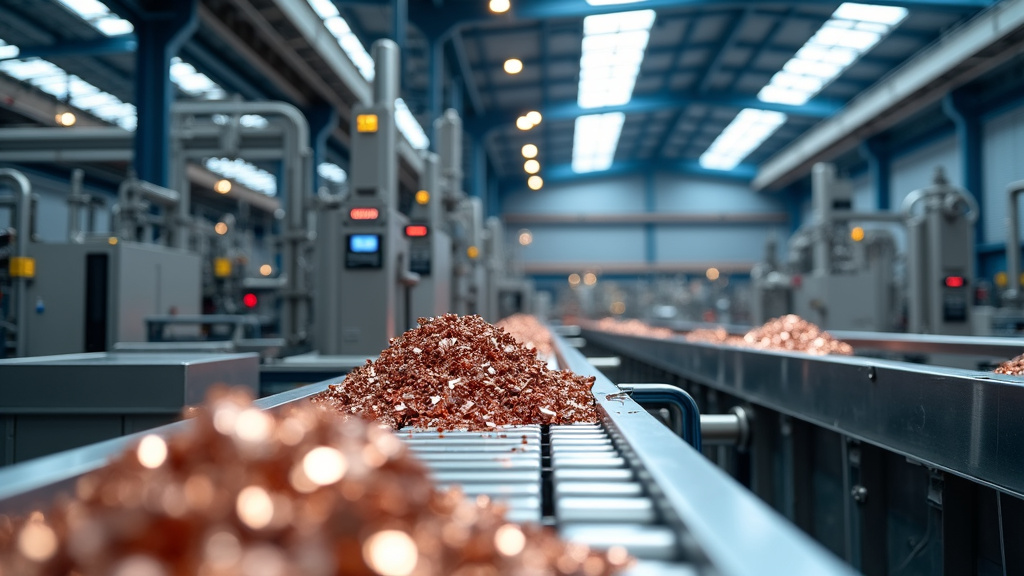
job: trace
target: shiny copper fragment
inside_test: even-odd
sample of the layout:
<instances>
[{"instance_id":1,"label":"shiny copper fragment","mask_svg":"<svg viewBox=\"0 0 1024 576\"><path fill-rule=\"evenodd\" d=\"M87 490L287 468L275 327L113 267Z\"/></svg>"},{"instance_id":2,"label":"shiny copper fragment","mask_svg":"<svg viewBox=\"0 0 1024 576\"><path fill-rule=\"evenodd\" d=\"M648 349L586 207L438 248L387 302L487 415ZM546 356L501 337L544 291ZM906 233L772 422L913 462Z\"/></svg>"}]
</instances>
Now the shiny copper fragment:
<instances>
[{"instance_id":1,"label":"shiny copper fragment","mask_svg":"<svg viewBox=\"0 0 1024 576\"><path fill-rule=\"evenodd\" d=\"M848 344L836 339L816 325L803 319L796 315L791 314L770 320L762 326L751 330L744 336L744 340L748 346L764 349L802 352L815 355L826 355L830 354L847 355L853 355L853 348Z\"/></svg>"},{"instance_id":2,"label":"shiny copper fragment","mask_svg":"<svg viewBox=\"0 0 1024 576\"><path fill-rule=\"evenodd\" d=\"M508 334L475 315L463 316L450 314L432 318L420 318L418 327L393 340L378 358L350 372L342 382L311 398L313 403L347 414L355 414L396 429L407 427L443 430L464 429L480 431L509 425L592 423L598 420L591 389L595 378L579 376L569 371L550 370L537 356L536 350L528 349Z\"/></svg>"},{"instance_id":3,"label":"shiny copper fragment","mask_svg":"<svg viewBox=\"0 0 1024 576\"><path fill-rule=\"evenodd\" d=\"M994 370L995 373L1009 375L1020 376L1024 376L1024 355L1020 355L1002 363Z\"/></svg>"},{"instance_id":4,"label":"shiny copper fragment","mask_svg":"<svg viewBox=\"0 0 1024 576\"><path fill-rule=\"evenodd\" d=\"M364 575L426 576L531 574L597 576L615 574L630 560L621 546L600 554L581 545L562 542L550 529L507 523L503 508L482 497L467 500L459 491L436 492L425 468L392 432L355 418L348 420L304 402L272 414L254 408L247 393L219 391L194 417L189 426L169 439L150 434L103 469L80 478L73 498L60 499L45 515L40 512L15 520L0 515L0 575L154 576L217 575L301 576Z\"/></svg>"},{"instance_id":5,"label":"shiny copper fragment","mask_svg":"<svg viewBox=\"0 0 1024 576\"><path fill-rule=\"evenodd\" d=\"M652 326L640 320L636 319L619 320L611 318L603 318L597 322L596 327L599 330L627 335L655 338L668 338L674 335L673 331L667 328Z\"/></svg>"},{"instance_id":6,"label":"shiny copper fragment","mask_svg":"<svg viewBox=\"0 0 1024 576\"><path fill-rule=\"evenodd\" d=\"M737 336L729 334L725 328L720 327L714 328L703 328L692 330L686 334L685 339L690 342L701 342L715 344L721 344L733 346L743 346L747 344L742 336Z\"/></svg>"},{"instance_id":7,"label":"shiny copper fragment","mask_svg":"<svg viewBox=\"0 0 1024 576\"><path fill-rule=\"evenodd\" d=\"M536 349L539 357L550 358L554 352L550 330L534 316L526 314L513 314L495 323L495 326L504 330L528 348Z\"/></svg>"}]
</instances>

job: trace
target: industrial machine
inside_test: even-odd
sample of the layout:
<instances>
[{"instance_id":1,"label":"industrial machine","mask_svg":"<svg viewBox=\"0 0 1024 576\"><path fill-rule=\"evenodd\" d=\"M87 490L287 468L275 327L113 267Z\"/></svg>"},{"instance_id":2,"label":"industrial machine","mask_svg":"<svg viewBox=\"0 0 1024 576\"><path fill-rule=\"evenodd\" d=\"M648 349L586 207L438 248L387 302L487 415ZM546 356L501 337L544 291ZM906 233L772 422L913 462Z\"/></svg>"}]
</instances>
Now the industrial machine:
<instances>
[{"instance_id":1,"label":"industrial machine","mask_svg":"<svg viewBox=\"0 0 1024 576\"><path fill-rule=\"evenodd\" d=\"M970 334L973 278L973 226L979 210L969 192L949 184L940 168L932 185L909 193L898 213L852 211L852 186L837 176L833 165L821 163L814 166L812 177L812 219L789 240L789 253L785 265L776 262L774 239L767 241L765 261L752 270L754 324L790 311L829 330L898 331L939 334ZM860 224L896 224L906 235L905 268L898 256L896 236L889 229L864 227Z\"/></svg>"},{"instance_id":2,"label":"industrial machine","mask_svg":"<svg viewBox=\"0 0 1024 576\"><path fill-rule=\"evenodd\" d=\"M776 574L853 575L853 571L771 510L707 460L696 449L652 417L629 396L630 387L617 388L563 340L556 339L559 366L596 379L593 389L601 420L594 425L530 426L488 433L403 431L398 437L432 470L432 477L441 486L459 485L468 496L486 495L507 505L510 520L538 522L555 527L562 537L603 550L619 544L638 559L624 574L628 576L657 575L758 576ZM137 435L0 470L0 514L23 513L46 502L80 476L106 465L110 456L140 440ZM268 410L299 402L325 389L331 380L256 401L257 408ZM164 437L186 430L191 421L152 431Z\"/></svg>"},{"instance_id":3,"label":"industrial machine","mask_svg":"<svg viewBox=\"0 0 1024 576\"><path fill-rule=\"evenodd\" d=\"M502 222L498 217L491 217L486 220L484 245L485 263L485 287L486 299L483 317L489 321L494 322L516 313L530 313L534 294L533 283L522 275L521 266L507 249L508 242Z\"/></svg>"},{"instance_id":4,"label":"industrial machine","mask_svg":"<svg viewBox=\"0 0 1024 576\"><path fill-rule=\"evenodd\" d=\"M374 355L387 345L389 339L405 331L412 324L411 289L421 277L410 270L410 249L405 230L410 221L398 210L398 182L397 129L395 123L395 101L398 95L399 54L397 45L388 39L374 43L373 55L376 66L373 105L356 106L353 111L352 153L349 196L335 209L318 214L317 223L316 348L323 355Z\"/></svg>"},{"instance_id":5,"label":"industrial machine","mask_svg":"<svg viewBox=\"0 0 1024 576\"><path fill-rule=\"evenodd\" d=\"M452 246L444 204L444 190L441 184L439 155L425 152L424 160L423 188L416 193L405 232L410 244L409 269L420 276L419 283L411 290L411 318L430 317L449 312L451 308L452 256Z\"/></svg>"}]
</instances>

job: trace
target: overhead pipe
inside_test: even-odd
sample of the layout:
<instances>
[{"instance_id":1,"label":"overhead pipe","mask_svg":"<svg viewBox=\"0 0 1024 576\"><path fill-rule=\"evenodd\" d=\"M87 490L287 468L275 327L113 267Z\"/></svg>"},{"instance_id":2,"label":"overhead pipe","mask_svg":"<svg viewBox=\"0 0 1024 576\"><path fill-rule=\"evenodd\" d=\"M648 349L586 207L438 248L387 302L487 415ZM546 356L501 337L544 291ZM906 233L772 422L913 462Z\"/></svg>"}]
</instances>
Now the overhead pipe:
<instances>
[{"instance_id":1,"label":"overhead pipe","mask_svg":"<svg viewBox=\"0 0 1024 576\"><path fill-rule=\"evenodd\" d=\"M15 250L14 257L27 259L30 239L31 221L31 184L24 174L16 170L4 168L0 170L0 181L9 181L14 187L16 193L13 200L13 214L12 220L16 228ZM27 305L27 297L28 277L20 275L13 279L12 308L15 312L16 342L15 354L20 357L27 356L27 343L26 330L28 314Z\"/></svg>"}]
</instances>

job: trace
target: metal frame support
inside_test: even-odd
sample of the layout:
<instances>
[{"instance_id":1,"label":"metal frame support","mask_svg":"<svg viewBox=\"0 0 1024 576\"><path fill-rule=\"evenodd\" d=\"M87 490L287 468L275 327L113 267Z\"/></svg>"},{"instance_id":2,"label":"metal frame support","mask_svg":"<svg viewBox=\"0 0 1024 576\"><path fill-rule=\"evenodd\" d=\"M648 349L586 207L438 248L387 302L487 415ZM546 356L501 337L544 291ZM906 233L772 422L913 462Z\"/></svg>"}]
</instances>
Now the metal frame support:
<instances>
[{"instance_id":1,"label":"metal frame support","mask_svg":"<svg viewBox=\"0 0 1024 576\"><path fill-rule=\"evenodd\" d=\"M399 77L404 77L404 72L405 52L408 22L408 0L390 0L392 11L392 33L393 39L398 46L399 56Z\"/></svg>"},{"instance_id":2,"label":"metal frame support","mask_svg":"<svg viewBox=\"0 0 1024 576\"><path fill-rule=\"evenodd\" d=\"M436 119L441 117L443 110L443 93L444 83L443 79L444 71L444 38L430 38L429 45L429 64L430 72L428 82L428 106L430 118ZM438 144L438 136L435 123L431 123L430 130L431 151L441 153Z\"/></svg>"},{"instance_id":3,"label":"metal frame support","mask_svg":"<svg viewBox=\"0 0 1024 576\"><path fill-rule=\"evenodd\" d=\"M649 222L644 225L645 251L645 263L652 264L657 261L656 236L655 223ZM656 212L656 178L654 172L647 172L645 175L645 213L652 214Z\"/></svg>"},{"instance_id":4,"label":"metal frame support","mask_svg":"<svg viewBox=\"0 0 1024 576\"><path fill-rule=\"evenodd\" d=\"M13 185L14 194L11 203L13 207L11 222L16 228L15 257L27 261L29 243L31 239L32 219L32 208L31 183L23 173L12 169L0 168L0 182L5 181ZM16 356L23 357L27 355L27 339L26 335L28 312L27 294L29 275L19 273L14 279L14 288L11 308L14 313L16 330L15 351ZM4 352L5 342L0 339L0 352Z\"/></svg>"},{"instance_id":5,"label":"metal frame support","mask_svg":"<svg viewBox=\"0 0 1024 576\"><path fill-rule=\"evenodd\" d=\"M675 431L698 452L702 450L702 433L701 417L696 403L687 392L678 387L667 384L653 383L641 384L618 384L619 389L630 395L632 399L642 406L668 407L670 411L675 411L678 418L680 429Z\"/></svg>"},{"instance_id":6,"label":"metal frame support","mask_svg":"<svg viewBox=\"0 0 1024 576\"><path fill-rule=\"evenodd\" d=\"M876 197L875 202L877 211L889 211L891 202L891 157L887 144L882 137L877 136L868 139L861 143L859 150L861 155L867 161L871 184L874 188Z\"/></svg>"},{"instance_id":7,"label":"metal frame support","mask_svg":"<svg viewBox=\"0 0 1024 576\"><path fill-rule=\"evenodd\" d=\"M138 42L136 57L135 88L138 124L135 134L134 167L138 178L162 186L168 186L171 131L171 105L174 100L174 86L170 78L170 60L198 28L198 0L165 0L152 7L153 11L142 14L133 21Z\"/></svg>"},{"instance_id":8,"label":"metal frame support","mask_svg":"<svg viewBox=\"0 0 1024 576\"><path fill-rule=\"evenodd\" d=\"M310 143L313 173L310 182L318 183L317 167L326 160L327 141L338 122L338 113L335 107L327 103L320 102L302 111L309 125ZM316 186L314 185L312 193L316 193Z\"/></svg>"},{"instance_id":9,"label":"metal frame support","mask_svg":"<svg viewBox=\"0 0 1024 576\"><path fill-rule=\"evenodd\" d=\"M962 166L962 186L974 195L979 204L978 218L975 224L975 244L980 245L983 241L984 224L982 203L983 199L982 148L982 131L979 111L972 95L962 89L950 92L942 100L942 110L955 124L958 150Z\"/></svg>"}]
</instances>

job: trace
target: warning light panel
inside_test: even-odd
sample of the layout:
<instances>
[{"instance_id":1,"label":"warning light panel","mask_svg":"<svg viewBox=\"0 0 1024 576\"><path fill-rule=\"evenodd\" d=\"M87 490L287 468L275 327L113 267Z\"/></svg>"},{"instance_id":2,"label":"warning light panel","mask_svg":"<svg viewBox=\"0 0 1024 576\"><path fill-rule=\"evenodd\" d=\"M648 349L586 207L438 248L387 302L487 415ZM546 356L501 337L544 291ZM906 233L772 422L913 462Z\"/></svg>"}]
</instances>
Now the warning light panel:
<instances>
[{"instance_id":1,"label":"warning light panel","mask_svg":"<svg viewBox=\"0 0 1024 576\"><path fill-rule=\"evenodd\" d=\"M256 295L252 293L248 293L243 296L243 303L246 307L251 308L255 308L258 303L258 299Z\"/></svg>"},{"instance_id":2,"label":"warning light panel","mask_svg":"<svg viewBox=\"0 0 1024 576\"><path fill-rule=\"evenodd\" d=\"M405 235L408 237L423 237L427 236L429 231L427 226L423 225L409 225L405 227Z\"/></svg>"},{"instance_id":3,"label":"warning light panel","mask_svg":"<svg viewBox=\"0 0 1024 576\"><path fill-rule=\"evenodd\" d=\"M358 207L350 209L349 215L352 220L367 221L377 220L379 217L379 211L377 208L367 207Z\"/></svg>"}]
</instances>

